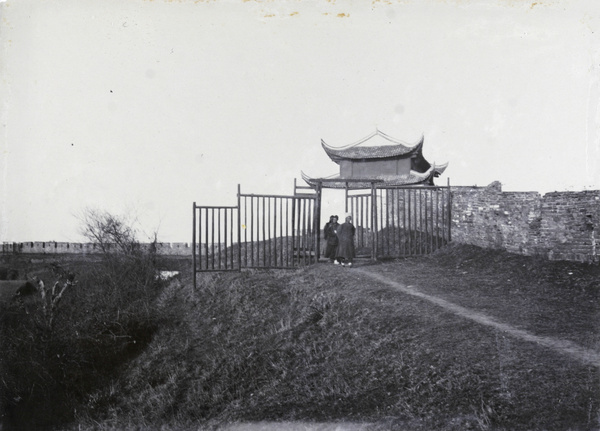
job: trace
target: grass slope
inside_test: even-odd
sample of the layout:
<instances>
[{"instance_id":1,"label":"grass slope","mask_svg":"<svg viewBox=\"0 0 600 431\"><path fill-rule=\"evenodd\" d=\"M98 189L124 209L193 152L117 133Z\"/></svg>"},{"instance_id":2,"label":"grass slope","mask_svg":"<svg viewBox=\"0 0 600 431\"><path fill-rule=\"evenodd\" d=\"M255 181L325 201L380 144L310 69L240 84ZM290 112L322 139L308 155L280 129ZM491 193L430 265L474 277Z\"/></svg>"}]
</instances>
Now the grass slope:
<instances>
[{"instance_id":1,"label":"grass slope","mask_svg":"<svg viewBox=\"0 0 600 431\"><path fill-rule=\"evenodd\" d=\"M370 422L369 429L455 430L472 429L523 429L590 430L599 428L600 377L597 368L454 315L420 299L404 295L353 270L322 264L291 271L258 271L200 275L198 290L192 288L189 275L166 288L157 305L167 318L145 350L126 365L118 375L89 396L79 411L77 428L100 429L215 429L234 422L264 421ZM471 247L451 246L428 256L373 265L364 268L478 311L540 335L553 335L598 350L599 272L598 266L549 262Z\"/></svg>"}]
</instances>

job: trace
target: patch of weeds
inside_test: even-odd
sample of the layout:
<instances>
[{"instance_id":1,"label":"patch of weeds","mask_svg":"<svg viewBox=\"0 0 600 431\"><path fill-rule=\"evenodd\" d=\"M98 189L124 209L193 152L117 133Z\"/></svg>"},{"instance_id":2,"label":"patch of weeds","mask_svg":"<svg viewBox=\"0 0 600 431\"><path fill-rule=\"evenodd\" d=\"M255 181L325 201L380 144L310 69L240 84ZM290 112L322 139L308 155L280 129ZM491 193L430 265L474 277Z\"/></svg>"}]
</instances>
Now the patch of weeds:
<instances>
[{"instance_id":1,"label":"patch of weeds","mask_svg":"<svg viewBox=\"0 0 600 431\"><path fill-rule=\"evenodd\" d=\"M597 369L441 310L434 305L400 293L364 277L359 271L347 271L333 265L319 265L292 271L253 271L223 274L200 274L197 289L184 282L171 283L152 303L163 316L144 349L121 366L122 372L88 396L88 408L81 411L76 425L89 429L219 429L227 424L260 421L291 421L364 423L376 430L408 429L413 430L594 429L598 427L600 380ZM592 341L592 327L579 326L576 312L570 319L556 311L562 306L571 311L580 310L588 321L594 316L594 306L583 306L581 301L593 299L592 292L529 276L545 263L460 246L429 256L370 265L368 271L377 271L394 280L517 325L529 325L529 330L556 331L560 325L569 335ZM560 323L543 322L541 317L555 314ZM567 300L576 291L585 292ZM589 280L585 272L577 276Z\"/></svg>"}]
</instances>

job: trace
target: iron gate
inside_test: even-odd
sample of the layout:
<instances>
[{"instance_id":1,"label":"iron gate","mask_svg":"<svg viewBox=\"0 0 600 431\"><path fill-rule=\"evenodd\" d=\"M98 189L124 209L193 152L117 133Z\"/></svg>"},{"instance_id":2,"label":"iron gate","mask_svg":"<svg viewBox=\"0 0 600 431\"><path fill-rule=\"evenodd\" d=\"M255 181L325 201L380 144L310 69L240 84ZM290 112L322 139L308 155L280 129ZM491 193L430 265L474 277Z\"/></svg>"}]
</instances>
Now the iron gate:
<instances>
[{"instance_id":1,"label":"iron gate","mask_svg":"<svg viewBox=\"0 0 600 431\"><path fill-rule=\"evenodd\" d=\"M243 268L293 268L318 262L320 241L320 216L321 184L311 193L299 193L298 189L311 188L294 186L294 195L270 195L242 194L238 185L237 206L200 206L193 203L193 239L192 244L194 280L197 272L216 271L237 271ZM385 188L372 182L371 189L346 189L346 212L350 213L356 228L355 243L358 257L369 257L373 259L400 257L430 253L451 241L451 198L450 187L429 186Z\"/></svg>"},{"instance_id":2,"label":"iron gate","mask_svg":"<svg viewBox=\"0 0 600 431\"><path fill-rule=\"evenodd\" d=\"M245 268L288 268L315 263L318 258L318 227L316 213L318 206L316 196L296 196L239 194L239 205L241 229L240 244L240 258L241 266Z\"/></svg>"},{"instance_id":3,"label":"iron gate","mask_svg":"<svg viewBox=\"0 0 600 431\"><path fill-rule=\"evenodd\" d=\"M193 203L193 237L192 246L194 274L207 271L236 271L242 268L291 268L316 263L319 257L319 229L320 201L318 194L272 195L242 194L238 185L238 204L234 206L201 206Z\"/></svg>"},{"instance_id":4,"label":"iron gate","mask_svg":"<svg viewBox=\"0 0 600 431\"><path fill-rule=\"evenodd\" d=\"M239 226L239 208L235 206L198 206L194 201L193 210L193 237L192 246L194 274L199 271L223 271L240 269L239 244L240 231Z\"/></svg>"},{"instance_id":5,"label":"iron gate","mask_svg":"<svg viewBox=\"0 0 600 431\"><path fill-rule=\"evenodd\" d=\"M373 184L371 191L358 190L346 192L346 210L351 216L356 229L355 242L358 257L385 258L392 258L431 253L451 241L451 200L450 187L426 186L385 188Z\"/></svg>"}]
</instances>

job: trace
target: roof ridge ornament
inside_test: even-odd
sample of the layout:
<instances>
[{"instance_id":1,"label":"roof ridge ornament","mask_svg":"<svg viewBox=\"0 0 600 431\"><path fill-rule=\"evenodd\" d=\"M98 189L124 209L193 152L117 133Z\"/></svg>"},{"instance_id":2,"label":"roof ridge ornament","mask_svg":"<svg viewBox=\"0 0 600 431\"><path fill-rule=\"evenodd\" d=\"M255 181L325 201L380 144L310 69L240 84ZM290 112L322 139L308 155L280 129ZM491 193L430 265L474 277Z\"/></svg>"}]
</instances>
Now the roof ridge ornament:
<instances>
[{"instance_id":1,"label":"roof ridge ornament","mask_svg":"<svg viewBox=\"0 0 600 431\"><path fill-rule=\"evenodd\" d=\"M373 137L379 134L379 130L375 130L377 131L373 132L359 140L355 142L348 145L337 147L330 146L330 145L326 143L322 138L321 140L322 144L327 147L332 149L343 150L355 147L367 141Z\"/></svg>"},{"instance_id":2,"label":"roof ridge ornament","mask_svg":"<svg viewBox=\"0 0 600 431\"><path fill-rule=\"evenodd\" d=\"M374 132L351 144L343 146L335 147L328 144L321 138L321 143L323 147L332 150L346 150L360 145L366 142L375 136L379 136L392 143L395 145L401 145L405 147L412 148L416 147L418 145L423 143L424 139L424 133L422 133L420 138L414 143L410 143L394 138L387 134L377 128Z\"/></svg>"}]
</instances>

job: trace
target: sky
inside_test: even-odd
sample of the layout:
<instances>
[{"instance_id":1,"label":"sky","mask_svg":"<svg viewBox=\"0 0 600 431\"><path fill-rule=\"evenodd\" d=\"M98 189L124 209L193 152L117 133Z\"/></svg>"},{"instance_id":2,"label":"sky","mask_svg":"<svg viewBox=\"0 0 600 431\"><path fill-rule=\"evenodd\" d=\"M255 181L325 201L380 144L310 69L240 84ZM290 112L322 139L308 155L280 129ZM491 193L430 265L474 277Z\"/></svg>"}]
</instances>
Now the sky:
<instances>
[{"instance_id":1,"label":"sky","mask_svg":"<svg viewBox=\"0 0 600 431\"><path fill-rule=\"evenodd\" d=\"M346 146L378 130L412 145L424 135L423 155L430 163L450 163L438 184L485 186L499 180L506 191L600 190L600 4L595 0L396 0L385 1L299 0L274 1L56 0L5 0L0 3L0 241L82 241L80 216L86 208L102 209L135 220L143 241L157 231L160 242L191 242L192 205L235 205L238 183L243 193L292 194L295 177L301 183L301 170L313 177L325 177L340 171L321 148L321 139L333 146ZM338 195L325 194L325 214L344 211Z\"/></svg>"}]
</instances>

